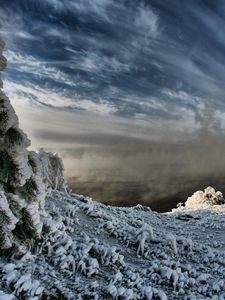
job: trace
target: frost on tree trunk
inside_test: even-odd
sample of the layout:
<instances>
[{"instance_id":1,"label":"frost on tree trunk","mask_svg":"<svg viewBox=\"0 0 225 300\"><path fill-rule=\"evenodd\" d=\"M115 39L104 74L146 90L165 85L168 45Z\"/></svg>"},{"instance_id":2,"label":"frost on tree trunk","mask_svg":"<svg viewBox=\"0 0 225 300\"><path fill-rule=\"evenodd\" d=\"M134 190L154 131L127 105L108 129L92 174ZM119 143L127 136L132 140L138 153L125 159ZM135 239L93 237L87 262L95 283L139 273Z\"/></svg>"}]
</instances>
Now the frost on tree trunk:
<instances>
[{"instance_id":1,"label":"frost on tree trunk","mask_svg":"<svg viewBox=\"0 0 225 300\"><path fill-rule=\"evenodd\" d=\"M42 230L42 215L44 215L44 202L48 188L61 189L65 189L65 184L63 176L63 166L62 162L58 156L44 152L43 150L38 153L26 150L30 146L30 142L26 135L19 127L18 119L12 106L7 96L6 96L0 88L0 250L8 249L19 244L21 240L40 237ZM4 46L4 42L0 39L0 72L6 67L6 59L2 54ZM2 89L2 82L0 82L1 87Z\"/></svg>"}]
</instances>

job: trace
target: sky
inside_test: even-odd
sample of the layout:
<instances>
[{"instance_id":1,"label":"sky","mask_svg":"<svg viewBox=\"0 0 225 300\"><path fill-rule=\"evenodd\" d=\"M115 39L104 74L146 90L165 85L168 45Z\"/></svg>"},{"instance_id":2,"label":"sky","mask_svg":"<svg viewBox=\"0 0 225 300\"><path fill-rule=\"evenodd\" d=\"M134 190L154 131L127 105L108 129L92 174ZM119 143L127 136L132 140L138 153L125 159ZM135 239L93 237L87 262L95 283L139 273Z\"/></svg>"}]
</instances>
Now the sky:
<instances>
[{"instance_id":1,"label":"sky","mask_svg":"<svg viewBox=\"0 0 225 300\"><path fill-rule=\"evenodd\" d=\"M185 190L188 195L192 186L202 188L210 179L215 182L217 177L222 178L225 162L223 156L225 103L224 98L225 66L225 4L223 0L191 0L187 1L171 0L47 0L19 0L15 1L1 0L0 17L0 34L6 43L5 55L8 61L7 68L2 76L6 93L10 98L20 118L21 127L27 132L32 141L32 148L42 147L59 152L64 158L67 176L70 180L72 187L95 196L101 200L111 199L125 201L127 196L118 192L118 183L131 182L146 183L143 188L125 187L130 202L140 201L148 203L156 199L166 199L168 194L172 197ZM109 183L116 182L117 186L109 187L111 194L102 190L102 182ZM79 185L81 181L88 182L84 188Z\"/></svg>"}]
</instances>

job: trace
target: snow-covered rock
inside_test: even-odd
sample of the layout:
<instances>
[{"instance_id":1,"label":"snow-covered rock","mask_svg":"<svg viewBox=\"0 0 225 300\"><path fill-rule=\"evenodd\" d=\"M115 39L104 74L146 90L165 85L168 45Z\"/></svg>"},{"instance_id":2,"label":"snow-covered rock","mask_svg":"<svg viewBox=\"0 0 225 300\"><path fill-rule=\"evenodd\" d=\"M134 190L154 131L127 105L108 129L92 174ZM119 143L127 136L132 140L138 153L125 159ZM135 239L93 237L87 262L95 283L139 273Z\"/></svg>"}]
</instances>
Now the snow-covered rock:
<instances>
[{"instance_id":1,"label":"snow-covered rock","mask_svg":"<svg viewBox=\"0 0 225 300\"><path fill-rule=\"evenodd\" d=\"M185 207L188 208L192 208L196 209L212 205L217 205L224 204L225 202L225 201L221 192L219 191L216 192L214 188L210 187L208 187L203 191L198 191L194 193L191 197L189 197L185 203Z\"/></svg>"}]
</instances>

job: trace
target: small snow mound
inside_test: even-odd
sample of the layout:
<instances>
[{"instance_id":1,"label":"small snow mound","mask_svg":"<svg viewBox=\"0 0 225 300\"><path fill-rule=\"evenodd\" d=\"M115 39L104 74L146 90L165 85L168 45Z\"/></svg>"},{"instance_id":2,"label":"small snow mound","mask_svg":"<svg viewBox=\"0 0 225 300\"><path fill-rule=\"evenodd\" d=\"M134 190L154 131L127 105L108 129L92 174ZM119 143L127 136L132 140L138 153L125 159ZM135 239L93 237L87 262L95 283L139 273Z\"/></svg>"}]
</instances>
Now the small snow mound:
<instances>
[{"instance_id":1,"label":"small snow mound","mask_svg":"<svg viewBox=\"0 0 225 300\"><path fill-rule=\"evenodd\" d=\"M224 204L225 203L225 199L223 197L222 193L219 191L216 192L214 188L210 187L208 187L203 191L198 191L194 193L190 198L189 196L187 200L185 203L185 207L188 208L199 208L207 206L218 205Z\"/></svg>"}]
</instances>

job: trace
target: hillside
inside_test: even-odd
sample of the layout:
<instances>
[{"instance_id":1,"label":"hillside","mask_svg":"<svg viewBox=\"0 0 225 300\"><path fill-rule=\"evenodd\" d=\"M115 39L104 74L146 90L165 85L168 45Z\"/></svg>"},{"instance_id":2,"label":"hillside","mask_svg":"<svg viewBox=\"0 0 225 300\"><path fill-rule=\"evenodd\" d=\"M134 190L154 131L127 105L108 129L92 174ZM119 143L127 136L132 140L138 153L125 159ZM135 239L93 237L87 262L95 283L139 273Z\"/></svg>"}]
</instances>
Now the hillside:
<instances>
[{"instance_id":1,"label":"hillside","mask_svg":"<svg viewBox=\"0 0 225 300\"><path fill-rule=\"evenodd\" d=\"M222 198L221 194L215 192L211 187L202 192L198 192L186 202L186 206L176 209L169 213L160 214L140 205L130 208L121 208L108 206L95 202L88 198L74 194L68 194L57 191L52 191L46 200L46 210L48 217L45 217L42 238L35 242L31 241L29 245L21 245L19 252L8 258L1 259L0 268L1 272L0 295L0 300L20 299L146 299L224 299L225 295L224 275L225 271L225 253L224 249L225 239L224 231L225 225L225 205L211 205L219 202Z\"/></svg>"}]
</instances>

